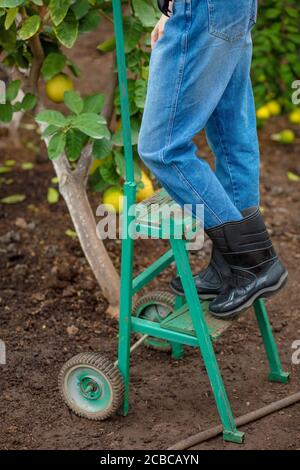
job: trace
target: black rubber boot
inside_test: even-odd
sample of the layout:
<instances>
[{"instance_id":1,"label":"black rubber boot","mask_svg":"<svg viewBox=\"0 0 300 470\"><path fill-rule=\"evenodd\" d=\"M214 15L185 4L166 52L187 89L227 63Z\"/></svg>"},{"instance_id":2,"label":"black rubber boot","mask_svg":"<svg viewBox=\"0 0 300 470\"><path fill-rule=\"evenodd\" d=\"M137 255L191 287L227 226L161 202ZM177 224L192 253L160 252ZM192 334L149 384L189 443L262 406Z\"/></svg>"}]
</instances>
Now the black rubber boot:
<instances>
[{"instance_id":1,"label":"black rubber boot","mask_svg":"<svg viewBox=\"0 0 300 470\"><path fill-rule=\"evenodd\" d=\"M283 287L287 280L288 273L278 257L273 246L258 208L254 212L240 221L225 223L206 231L213 242L214 246L219 250L230 267L232 273L230 280L219 295L210 303L210 311L216 318L230 319L252 305L254 301L260 297L267 297L274 294Z\"/></svg>"},{"instance_id":2,"label":"black rubber boot","mask_svg":"<svg viewBox=\"0 0 300 470\"><path fill-rule=\"evenodd\" d=\"M217 248L213 247L211 260L207 268L194 276L194 281L199 297L204 300L210 300L215 298L219 294L231 275L231 271L227 263ZM173 292L178 295L183 296L185 293L179 276L172 279L170 283L170 286Z\"/></svg>"},{"instance_id":3,"label":"black rubber boot","mask_svg":"<svg viewBox=\"0 0 300 470\"><path fill-rule=\"evenodd\" d=\"M194 276L194 281L199 297L204 300L209 300L213 299L218 295L219 295L231 276L231 271L227 263L220 252L216 247L213 247L211 259L208 267ZM172 279L170 283L170 286L173 292L178 295L183 296L184 292L181 281L179 276ZM247 208L241 211L245 217L253 212L258 208L253 207L251 208Z\"/></svg>"}]
</instances>

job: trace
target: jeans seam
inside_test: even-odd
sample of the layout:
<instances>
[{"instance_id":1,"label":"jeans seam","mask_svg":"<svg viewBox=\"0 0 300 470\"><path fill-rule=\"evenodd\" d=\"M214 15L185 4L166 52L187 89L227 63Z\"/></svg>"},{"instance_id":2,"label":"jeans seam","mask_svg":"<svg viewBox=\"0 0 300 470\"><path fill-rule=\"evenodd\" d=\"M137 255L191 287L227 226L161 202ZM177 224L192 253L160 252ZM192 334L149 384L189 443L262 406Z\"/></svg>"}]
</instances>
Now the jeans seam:
<instances>
[{"instance_id":1,"label":"jeans seam","mask_svg":"<svg viewBox=\"0 0 300 470\"><path fill-rule=\"evenodd\" d=\"M182 182L186 185L186 187L196 195L202 202L207 209L216 220L221 224L224 222L217 216L217 215L207 204L203 198L198 192L195 188L188 180L182 172L175 163L172 163L173 168L174 168Z\"/></svg>"},{"instance_id":2,"label":"jeans seam","mask_svg":"<svg viewBox=\"0 0 300 470\"><path fill-rule=\"evenodd\" d=\"M238 209L240 203L237 190L236 184L234 180L233 174L230 161L229 160L229 154L227 150L227 148L223 141L222 134L219 124L220 118L218 122L217 118L216 120L213 112L212 117L215 123L216 128L218 132L219 139L222 150L225 156L226 161L229 175L232 187L234 200L234 204ZM215 110L215 113L218 114L217 110Z\"/></svg>"}]
</instances>

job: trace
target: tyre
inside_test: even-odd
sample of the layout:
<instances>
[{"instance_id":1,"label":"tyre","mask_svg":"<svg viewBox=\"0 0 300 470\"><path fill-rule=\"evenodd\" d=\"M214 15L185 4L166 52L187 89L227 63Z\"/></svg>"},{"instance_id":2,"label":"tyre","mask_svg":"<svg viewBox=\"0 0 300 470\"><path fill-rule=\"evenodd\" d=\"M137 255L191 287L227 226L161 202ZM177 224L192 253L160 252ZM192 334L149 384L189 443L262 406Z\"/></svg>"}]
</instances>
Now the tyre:
<instances>
[{"instance_id":1,"label":"tyre","mask_svg":"<svg viewBox=\"0 0 300 470\"><path fill-rule=\"evenodd\" d=\"M77 415L92 420L105 420L114 414L123 403L124 389L123 380L117 367L105 357L98 353L80 353L72 358L64 364L59 374L58 381L59 390L62 397L67 406Z\"/></svg>"}]
</instances>

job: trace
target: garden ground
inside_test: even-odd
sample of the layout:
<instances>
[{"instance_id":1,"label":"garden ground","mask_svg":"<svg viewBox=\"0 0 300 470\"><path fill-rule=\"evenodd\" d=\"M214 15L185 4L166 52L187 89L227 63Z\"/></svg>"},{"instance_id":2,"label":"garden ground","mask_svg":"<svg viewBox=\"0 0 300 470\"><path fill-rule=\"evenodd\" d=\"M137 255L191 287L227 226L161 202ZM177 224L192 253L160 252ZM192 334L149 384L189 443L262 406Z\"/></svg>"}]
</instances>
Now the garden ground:
<instances>
[{"instance_id":1,"label":"garden ground","mask_svg":"<svg viewBox=\"0 0 300 470\"><path fill-rule=\"evenodd\" d=\"M198 351L188 347L183 361L174 361L168 354L160 353L141 347L132 357L130 412L127 418L117 416L106 422L93 422L74 416L63 404L57 391L57 376L63 363L79 351L99 351L114 360L116 356L118 326L105 315L107 305L82 253L78 241L65 235L65 231L73 228L64 201L48 206L46 195L53 173L52 165L44 157L45 149L24 143L39 141L33 133L22 129L23 149L17 151L8 144L1 151L1 161L14 158L18 163L6 177L14 181L9 184L1 184L1 197L17 193L26 194L25 202L13 205L0 205L0 338L5 341L7 349L7 366L1 366L0 411L2 426L0 437L0 449L165 449L184 437L208 428L219 422L210 386ZM300 228L299 207L300 183L287 180L288 170L300 174L300 134L298 129L298 143L284 147L270 141L270 134L288 125L283 117L270 122L260 133L262 157L261 180L262 206L276 248L289 270L289 283L281 293L266 302L284 367L292 373L289 385L272 384L267 381L268 367L254 315L251 310L241 315L214 346L235 416L241 415L299 390L300 380L300 366L291 365L292 342L300 338L300 294L298 288L300 269ZM200 449L300 449L300 408L299 404L243 428L247 438L242 448L218 438L201 445ZM78 46L77 59L85 68L88 52L91 57L90 81L79 80L78 87L84 91L95 91L105 83L107 59L100 59L93 47L102 40L101 35L94 33L85 37ZM136 243L135 271L139 272L166 250L166 243L149 240ZM194 271L206 266L210 247L206 244L203 251L190 255ZM110 241L105 244L117 268L120 260L120 242ZM174 271L170 269L152 283L157 288L168 287L168 280ZM200 135L197 139L202 156L209 158L209 152L203 139ZM19 165L25 161L34 162L33 169L25 171ZM94 209L100 203L98 194L91 197Z\"/></svg>"}]
</instances>

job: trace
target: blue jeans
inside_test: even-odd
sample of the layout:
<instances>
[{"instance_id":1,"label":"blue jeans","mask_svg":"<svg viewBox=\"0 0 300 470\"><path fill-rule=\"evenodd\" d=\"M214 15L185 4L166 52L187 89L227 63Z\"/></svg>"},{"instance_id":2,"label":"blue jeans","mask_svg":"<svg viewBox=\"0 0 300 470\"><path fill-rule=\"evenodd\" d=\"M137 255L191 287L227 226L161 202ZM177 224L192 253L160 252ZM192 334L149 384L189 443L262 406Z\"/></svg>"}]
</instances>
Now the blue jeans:
<instances>
[{"instance_id":1,"label":"blue jeans","mask_svg":"<svg viewBox=\"0 0 300 470\"><path fill-rule=\"evenodd\" d=\"M138 152L141 158L176 202L182 205L191 204L195 215L197 204L204 204L204 227L208 228L242 218L240 210L259 205L259 150L256 126L256 116L250 74L252 51L251 30L256 20L257 0L174 0L172 15L166 23L164 33L155 44L150 57L149 76L146 100L138 141ZM192 139L203 128L206 133L207 139L216 159L215 171L211 170L207 162L196 155L197 148Z\"/></svg>"}]
</instances>

